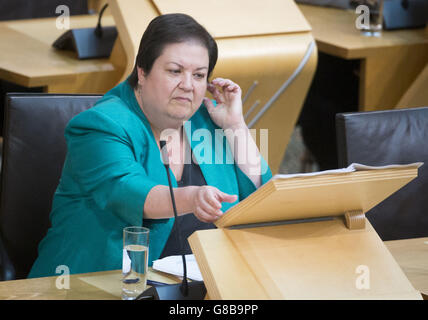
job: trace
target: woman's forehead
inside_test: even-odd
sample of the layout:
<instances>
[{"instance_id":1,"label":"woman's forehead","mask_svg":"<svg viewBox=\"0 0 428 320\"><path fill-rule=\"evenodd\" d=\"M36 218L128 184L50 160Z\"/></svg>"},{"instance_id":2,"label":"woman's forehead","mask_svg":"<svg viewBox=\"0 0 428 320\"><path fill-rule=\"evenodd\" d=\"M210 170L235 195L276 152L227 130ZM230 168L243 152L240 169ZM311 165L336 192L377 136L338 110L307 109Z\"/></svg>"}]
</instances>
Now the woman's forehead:
<instances>
[{"instance_id":1,"label":"woman's forehead","mask_svg":"<svg viewBox=\"0 0 428 320\"><path fill-rule=\"evenodd\" d=\"M191 66L197 68L208 68L209 61L209 57L207 48L199 43L192 41L185 41L187 42L174 43L166 45L163 49L161 54L158 59L163 63L174 63L179 65L183 67Z\"/></svg>"}]
</instances>

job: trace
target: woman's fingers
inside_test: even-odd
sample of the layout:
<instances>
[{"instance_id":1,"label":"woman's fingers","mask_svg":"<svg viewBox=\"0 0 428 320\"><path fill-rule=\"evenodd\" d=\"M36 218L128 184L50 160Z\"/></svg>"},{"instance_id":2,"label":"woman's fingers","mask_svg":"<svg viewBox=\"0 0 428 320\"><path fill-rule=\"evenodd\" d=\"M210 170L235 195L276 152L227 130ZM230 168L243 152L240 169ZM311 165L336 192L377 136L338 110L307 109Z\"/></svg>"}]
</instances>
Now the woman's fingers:
<instances>
[{"instance_id":1,"label":"woman's fingers","mask_svg":"<svg viewBox=\"0 0 428 320\"><path fill-rule=\"evenodd\" d=\"M213 219L211 215L205 212L202 208L198 207L197 207L194 213L197 218L201 221L207 223L215 221L217 219Z\"/></svg>"},{"instance_id":2,"label":"woman's fingers","mask_svg":"<svg viewBox=\"0 0 428 320\"><path fill-rule=\"evenodd\" d=\"M224 94L228 92L231 92L236 93L240 91L240 87L232 81L228 79L218 78L216 78L209 84L207 88L209 92L213 95L214 98L218 101L216 97L221 97L223 93ZM218 88L219 86L222 90L222 93ZM224 102L224 99L222 99L222 102Z\"/></svg>"},{"instance_id":3,"label":"woman's fingers","mask_svg":"<svg viewBox=\"0 0 428 320\"><path fill-rule=\"evenodd\" d=\"M221 204L212 193L210 189L208 189L207 192L202 195L200 201L200 207L207 213L214 216L219 217L222 215L221 206Z\"/></svg>"},{"instance_id":4,"label":"woman's fingers","mask_svg":"<svg viewBox=\"0 0 428 320\"><path fill-rule=\"evenodd\" d=\"M236 195L230 195L222 192L216 188L208 186L201 187L201 188L197 198L194 215L195 214L199 220L206 222L211 222L215 221L223 215L223 213L221 210L221 202L234 202L238 199Z\"/></svg>"},{"instance_id":5,"label":"woman's fingers","mask_svg":"<svg viewBox=\"0 0 428 320\"><path fill-rule=\"evenodd\" d=\"M215 107L213 103L209 98L205 97L204 96L203 101L207 109L209 114L216 113L214 112L219 112L219 109Z\"/></svg>"},{"instance_id":6,"label":"woman's fingers","mask_svg":"<svg viewBox=\"0 0 428 320\"><path fill-rule=\"evenodd\" d=\"M227 202L232 203L236 201L237 199L237 195L231 195L224 193L220 191L218 195L219 199L219 201L223 202Z\"/></svg>"},{"instance_id":7,"label":"woman's fingers","mask_svg":"<svg viewBox=\"0 0 428 320\"><path fill-rule=\"evenodd\" d=\"M223 95L217 87L217 86L213 84L209 84L207 87L207 89L212 95L215 100L219 103L224 103L225 101Z\"/></svg>"},{"instance_id":8,"label":"woman's fingers","mask_svg":"<svg viewBox=\"0 0 428 320\"><path fill-rule=\"evenodd\" d=\"M207 189L207 191L204 195L203 200L206 204L214 208L219 209L221 208L221 203L216 197L215 189Z\"/></svg>"},{"instance_id":9,"label":"woman's fingers","mask_svg":"<svg viewBox=\"0 0 428 320\"><path fill-rule=\"evenodd\" d=\"M228 79L218 78L215 79L211 81L213 82L211 82L214 86L218 86L222 88L223 91L233 91L237 92L240 88L239 86L232 81Z\"/></svg>"}]
</instances>

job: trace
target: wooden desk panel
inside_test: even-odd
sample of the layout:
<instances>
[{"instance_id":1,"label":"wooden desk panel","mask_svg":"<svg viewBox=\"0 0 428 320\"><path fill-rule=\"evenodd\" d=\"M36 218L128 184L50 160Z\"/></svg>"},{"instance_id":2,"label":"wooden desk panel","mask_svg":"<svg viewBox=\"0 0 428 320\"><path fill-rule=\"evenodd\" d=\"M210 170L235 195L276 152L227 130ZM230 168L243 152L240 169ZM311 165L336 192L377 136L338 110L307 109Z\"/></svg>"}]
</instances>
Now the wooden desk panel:
<instances>
[{"instance_id":1,"label":"wooden desk panel","mask_svg":"<svg viewBox=\"0 0 428 320\"><path fill-rule=\"evenodd\" d=\"M24 300L91 300L95 299L100 300L115 300L120 299L121 289L121 270L109 271L74 275L70 276L70 290L56 288L57 276L41 278L8 281L0 282L0 300ZM428 238L413 239L390 241L386 241L385 244L404 272L415 289L425 294L425 299L428 299ZM175 283L179 280L174 276L150 270L148 279L168 283Z\"/></svg>"},{"instance_id":2,"label":"wooden desk panel","mask_svg":"<svg viewBox=\"0 0 428 320\"><path fill-rule=\"evenodd\" d=\"M393 108L428 61L428 29L385 31L380 39L361 36L355 25L356 14L352 11L306 5L298 6L312 27L312 32L320 51L346 59L361 59L360 107L362 111ZM27 87L44 86L46 92L81 93L103 93L115 85L123 75L124 67L118 64L122 59L101 59L77 60L71 52L60 52L52 48L51 44L66 30L56 29L56 18L37 19L0 22L0 78ZM71 16L70 28L92 27L96 25L97 16L85 15L87 16ZM114 25L114 19L106 14L103 18L103 25ZM119 56L125 56L122 51Z\"/></svg>"},{"instance_id":3,"label":"wooden desk panel","mask_svg":"<svg viewBox=\"0 0 428 320\"><path fill-rule=\"evenodd\" d=\"M388 241L384 242L388 249L394 257L397 262L400 266L415 289L419 291L425 295L424 299L428 298L428 237L426 238L420 238L401 240Z\"/></svg>"},{"instance_id":4,"label":"wooden desk panel","mask_svg":"<svg viewBox=\"0 0 428 320\"><path fill-rule=\"evenodd\" d=\"M300 9L312 27L312 32L320 51L335 56L345 59L361 59L360 74L359 103L359 111L393 109L410 86L428 62L428 28L413 29L390 31L383 31L382 37L368 37L361 35L355 24L357 16L354 11L307 5L299 5Z\"/></svg>"},{"instance_id":5,"label":"wooden desk panel","mask_svg":"<svg viewBox=\"0 0 428 320\"><path fill-rule=\"evenodd\" d=\"M79 279L83 275L72 275L70 278L70 289L57 289L56 284L57 276L49 277L29 279L9 281L0 282L0 300L82 300L100 299L105 300L116 300L120 298L106 291L100 289ZM99 273L101 277L104 273ZM112 272L110 270L107 275Z\"/></svg>"},{"instance_id":6,"label":"wooden desk panel","mask_svg":"<svg viewBox=\"0 0 428 320\"><path fill-rule=\"evenodd\" d=\"M356 29L355 22L358 16L353 10L347 10L308 5L298 5L300 9L312 27L312 32L317 42L318 49L323 52L346 59L353 59L366 58L372 55L377 55L379 50L394 47L398 47L423 44L428 45L428 31L422 28L418 29L410 29L391 31L383 31L382 37L368 37L361 35L360 30Z\"/></svg>"},{"instance_id":7,"label":"wooden desk panel","mask_svg":"<svg viewBox=\"0 0 428 320\"><path fill-rule=\"evenodd\" d=\"M69 289L58 289L56 284L58 276L8 281L0 282L0 300L116 300L121 299L121 291L122 285L121 281L122 275L121 269L112 271L96 272L92 273L71 275L70 280ZM160 272L154 271L149 268L148 279L165 283L173 284L179 282L177 277Z\"/></svg>"},{"instance_id":8,"label":"wooden desk panel","mask_svg":"<svg viewBox=\"0 0 428 320\"><path fill-rule=\"evenodd\" d=\"M108 58L98 59L78 60L73 52L56 50L51 45L65 30L56 28L56 18L37 19L0 22L0 79L8 81L26 87L46 87L45 92L78 93L103 93L115 85L121 75L121 71ZM70 21L70 28L78 28L95 27L97 20L97 16L86 15L82 16L71 16ZM105 16L103 20L103 25L115 25L112 16Z\"/></svg>"}]
</instances>

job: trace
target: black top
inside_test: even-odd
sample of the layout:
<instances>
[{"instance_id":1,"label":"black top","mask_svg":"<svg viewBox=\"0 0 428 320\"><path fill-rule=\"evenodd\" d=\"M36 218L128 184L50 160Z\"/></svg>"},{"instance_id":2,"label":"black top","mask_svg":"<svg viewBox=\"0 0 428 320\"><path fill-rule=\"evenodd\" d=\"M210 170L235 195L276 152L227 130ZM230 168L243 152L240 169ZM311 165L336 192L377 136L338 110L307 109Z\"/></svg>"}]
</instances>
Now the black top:
<instances>
[{"instance_id":1,"label":"black top","mask_svg":"<svg viewBox=\"0 0 428 320\"><path fill-rule=\"evenodd\" d=\"M194 231L208 229L212 229L217 227L212 223L205 223L199 220L192 213L178 216L174 224L169 237L166 243L160 258L173 255L190 254L192 253L187 239ZM193 162L193 156L190 164L184 164L182 176L180 181L177 181L178 187L193 186L202 186L207 184L198 164ZM183 251L182 252L178 241L177 224L181 234Z\"/></svg>"}]
</instances>

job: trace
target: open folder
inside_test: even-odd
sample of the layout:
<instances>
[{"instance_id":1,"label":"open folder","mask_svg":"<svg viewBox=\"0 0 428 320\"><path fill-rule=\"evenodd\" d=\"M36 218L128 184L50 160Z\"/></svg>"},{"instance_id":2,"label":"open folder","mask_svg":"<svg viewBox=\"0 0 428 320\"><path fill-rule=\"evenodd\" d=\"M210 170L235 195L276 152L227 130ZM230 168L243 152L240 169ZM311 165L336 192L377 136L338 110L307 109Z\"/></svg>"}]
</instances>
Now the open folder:
<instances>
[{"instance_id":1,"label":"open folder","mask_svg":"<svg viewBox=\"0 0 428 320\"><path fill-rule=\"evenodd\" d=\"M244 200L226 212L216 223L218 229L198 231L189 236L189 242L202 274L209 298L214 299L421 299L420 293L415 290L364 215L369 210L417 177L417 171L421 163L398 165L377 168L354 165L346 170L305 175L289 176L277 175Z\"/></svg>"}]
</instances>

